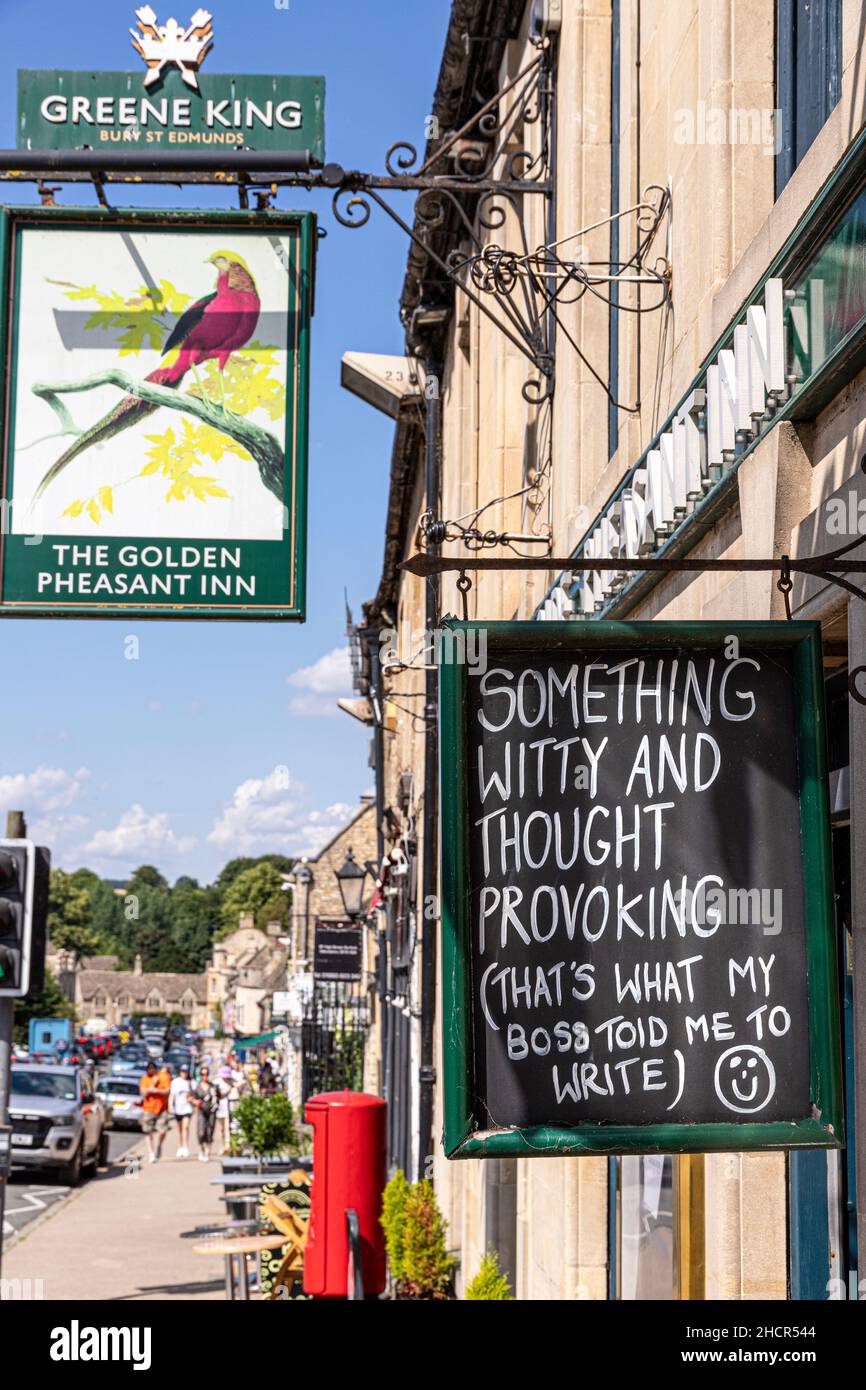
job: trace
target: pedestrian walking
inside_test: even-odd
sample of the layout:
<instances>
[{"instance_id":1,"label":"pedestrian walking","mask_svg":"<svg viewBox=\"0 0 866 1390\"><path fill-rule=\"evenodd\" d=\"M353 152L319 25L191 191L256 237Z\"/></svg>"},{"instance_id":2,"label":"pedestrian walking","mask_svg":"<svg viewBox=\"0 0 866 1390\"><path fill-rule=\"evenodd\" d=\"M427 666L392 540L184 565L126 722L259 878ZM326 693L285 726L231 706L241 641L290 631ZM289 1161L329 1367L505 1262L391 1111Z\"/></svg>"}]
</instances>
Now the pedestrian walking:
<instances>
[{"instance_id":1,"label":"pedestrian walking","mask_svg":"<svg viewBox=\"0 0 866 1390\"><path fill-rule=\"evenodd\" d=\"M142 1130L146 1139L149 1163L154 1163L161 1155L162 1148L170 1120L168 1109L169 1094L171 1086L171 1075L164 1066L158 1070L155 1061L148 1062L145 1074L140 1078L139 1089L142 1096Z\"/></svg>"},{"instance_id":2,"label":"pedestrian walking","mask_svg":"<svg viewBox=\"0 0 866 1390\"><path fill-rule=\"evenodd\" d=\"M217 1081L218 1102L216 1116L219 1127L223 1153L228 1152L230 1141L230 1097L232 1089L232 1069L228 1066L224 1066L220 1071Z\"/></svg>"},{"instance_id":3,"label":"pedestrian walking","mask_svg":"<svg viewBox=\"0 0 866 1390\"><path fill-rule=\"evenodd\" d=\"M277 1089L277 1079L269 1060L265 1060L259 1069L258 1078L258 1088L260 1093L266 1096L274 1094Z\"/></svg>"},{"instance_id":4,"label":"pedestrian walking","mask_svg":"<svg viewBox=\"0 0 866 1390\"><path fill-rule=\"evenodd\" d=\"M188 1066L181 1065L178 1076L171 1081L169 1096L169 1110L176 1120L178 1132L178 1140L177 1157L182 1160L189 1156L189 1130L193 1107L191 1097L192 1085Z\"/></svg>"},{"instance_id":5,"label":"pedestrian walking","mask_svg":"<svg viewBox=\"0 0 866 1390\"><path fill-rule=\"evenodd\" d=\"M198 1082L191 1093L191 1099L197 1111L197 1127L198 1155L199 1161L207 1162L210 1157L217 1117L217 1111L220 1098L218 1088L210 1079L210 1067L203 1064Z\"/></svg>"}]
</instances>

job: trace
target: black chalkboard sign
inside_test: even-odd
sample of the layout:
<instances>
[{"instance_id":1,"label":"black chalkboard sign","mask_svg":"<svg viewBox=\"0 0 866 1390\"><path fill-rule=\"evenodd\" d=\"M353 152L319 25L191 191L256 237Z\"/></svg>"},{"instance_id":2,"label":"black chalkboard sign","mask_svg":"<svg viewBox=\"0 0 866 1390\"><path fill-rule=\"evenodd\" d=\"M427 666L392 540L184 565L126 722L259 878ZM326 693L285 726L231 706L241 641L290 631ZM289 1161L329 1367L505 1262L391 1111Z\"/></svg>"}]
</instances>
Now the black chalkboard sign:
<instances>
[{"instance_id":1,"label":"black chalkboard sign","mask_svg":"<svg viewBox=\"0 0 866 1390\"><path fill-rule=\"evenodd\" d=\"M362 974L362 929L350 922L318 919L315 925L314 938L314 974L318 980L345 981L359 981Z\"/></svg>"},{"instance_id":2,"label":"black chalkboard sign","mask_svg":"<svg viewBox=\"0 0 866 1390\"><path fill-rule=\"evenodd\" d=\"M820 648L817 624L457 624L442 673L442 842L446 1151L453 1156L485 1153L689 1151L840 1144L842 1131Z\"/></svg>"}]
</instances>

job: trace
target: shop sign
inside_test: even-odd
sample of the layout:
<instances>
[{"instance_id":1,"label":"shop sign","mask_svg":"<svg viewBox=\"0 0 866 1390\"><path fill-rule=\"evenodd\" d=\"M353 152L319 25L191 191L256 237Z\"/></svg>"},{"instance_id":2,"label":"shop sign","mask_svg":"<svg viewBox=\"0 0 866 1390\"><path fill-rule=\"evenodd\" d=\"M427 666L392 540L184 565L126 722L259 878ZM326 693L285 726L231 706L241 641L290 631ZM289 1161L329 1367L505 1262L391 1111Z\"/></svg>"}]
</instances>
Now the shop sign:
<instances>
[{"instance_id":1,"label":"shop sign","mask_svg":"<svg viewBox=\"0 0 866 1390\"><path fill-rule=\"evenodd\" d=\"M128 148L154 150L197 149L203 146L282 151L309 151L314 164L324 163L324 78L319 76L201 73L200 68L214 44L214 18L204 9L197 10L185 28L172 18L161 24L151 6L136 9L137 28L131 29L132 45L146 66L142 72L101 72L54 70L20 70L18 76L18 149Z\"/></svg>"},{"instance_id":2,"label":"shop sign","mask_svg":"<svg viewBox=\"0 0 866 1390\"><path fill-rule=\"evenodd\" d=\"M318 981L359 981L362 976L362 929L348 921L342 922L332 921L324 922L320 920L315 924L314 943L314 975Z\"/></svg>"},{"instance_id":3,"label":"shop sign","mask_svg":"<svg viewBox=\"0 0 866 1390\"><path fill-rule=\"evenodd\" d=\"M450 1156L673 1152L836 1146L843 1142L835 948L819 628L817 624L503 623L487 625L488 661L483 676L455 663L441 669L444 1088L445 1148Z\"/></svg>"},{"instance_id":4,"label":"shop sign","mask_svg":"<svg viewBox=\"0 0 866 1390\"><path fill-rule=\"evenodd\" d=\"M309 213L132 213L6 209L0 218L5 376L8 386L2 474L3 527L0 536L0 610L21 615L303 618L305 600L308 367L315 224Z\"/></svg>"}]
</instances>

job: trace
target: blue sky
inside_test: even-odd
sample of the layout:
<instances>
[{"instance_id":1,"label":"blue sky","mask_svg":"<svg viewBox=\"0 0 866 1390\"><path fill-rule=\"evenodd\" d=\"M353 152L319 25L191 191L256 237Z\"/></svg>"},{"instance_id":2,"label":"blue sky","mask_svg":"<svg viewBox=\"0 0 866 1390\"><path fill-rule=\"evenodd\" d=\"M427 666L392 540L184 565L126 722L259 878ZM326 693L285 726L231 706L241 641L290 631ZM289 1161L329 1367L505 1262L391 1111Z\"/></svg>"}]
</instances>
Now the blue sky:
<instances>
[{"instance_id":1,"label":"blue sky","mask_svg":"<svg viewBox=\"0 0 866 1390\"><path fill-rule=\"evenodd\" d=\"M334 709L337 696L344 693L344 587L354 610L375 592L381 565L392 424L338 386L343 351L401 352L404 340L396 309L409 246L403 234L380 213L360 232L339 227L324 196L282 192L279 206L315 207L328 234L319 247L312 353L308 615L306 625L6 619L2 623L4 755L0 761L0 810L23 808L35 836L52 847L56 862L69 869L85 862L110 877L121 877L140 862L157 862L170 878L189 872L206 882L236 853L314 851L372 782L365 729ZM323 73L326 78L326 157L348 168L382 170L384 151L398 138L422 144L450 10L447 0L399 5L378 0L292 0L285 11L269 0L212 0L216 44L206 63L211 71ZM4 41L0 55L0 144L14 147L17 67L137 70L128 35L135 4L90 0L83 10L55 0L37 5L0 0ZM179 205L179 194L115 194L118 204ZM230 196L206 190L184 194L183 206L233 206ZM173 12L183 22L196 5L153 3L160 21ZM67 206L94 200L70 186L60 200ZM129 635L138 637L138 660L127 660Z\"/></svg>"}]
</instances>

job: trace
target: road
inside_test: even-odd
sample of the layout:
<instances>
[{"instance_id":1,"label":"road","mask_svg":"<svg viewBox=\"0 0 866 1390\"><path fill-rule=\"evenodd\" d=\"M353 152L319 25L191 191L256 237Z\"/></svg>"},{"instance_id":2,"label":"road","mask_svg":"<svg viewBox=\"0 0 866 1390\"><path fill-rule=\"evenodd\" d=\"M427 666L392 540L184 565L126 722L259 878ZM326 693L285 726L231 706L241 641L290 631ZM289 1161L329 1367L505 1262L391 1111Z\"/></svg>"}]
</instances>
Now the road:
<instances>
[{"instance_id":1,"label":"road","mask_svg":"<svg viewBox=\"0 0 866 1390\"><path fill-rule=\"evenodd\" d=\"M16 1169L13 1173L7 1189L4 1228L4 1237L21 1231L47 1209L69 1196L70 1188L58 1182L49 1170ZM116 1162L124 1153L141 1140L139 1131L118 1130L110 1132L109 1145L109 1162ZM89 1177L85 1174L82 1178L82 1183L100 1181L100 1176Z\"/></svg>"}]
</instances>

